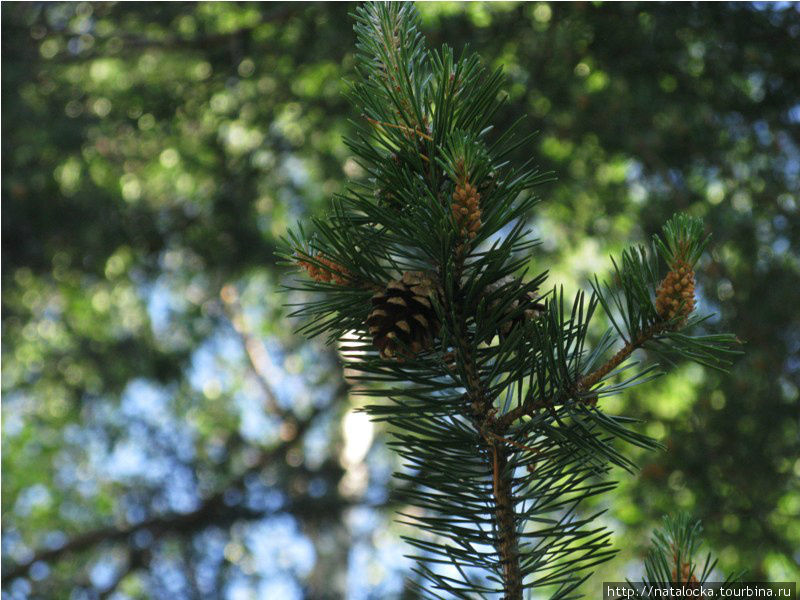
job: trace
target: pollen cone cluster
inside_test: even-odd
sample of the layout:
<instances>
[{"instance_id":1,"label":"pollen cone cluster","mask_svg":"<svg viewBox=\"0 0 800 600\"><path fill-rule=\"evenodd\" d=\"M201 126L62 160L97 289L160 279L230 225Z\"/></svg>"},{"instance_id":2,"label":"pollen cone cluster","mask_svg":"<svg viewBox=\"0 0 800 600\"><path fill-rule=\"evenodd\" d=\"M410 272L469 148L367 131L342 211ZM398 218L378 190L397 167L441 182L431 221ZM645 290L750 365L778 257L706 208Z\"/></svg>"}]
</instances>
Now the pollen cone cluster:
<instances>
[{"instance_id":1,"label":"pollen cone cluster","mask_svg":"<svg viewBox=\"0 0 800 600\"><path fill-rule=\"evenodd\" d=\"M432 302L436 292L435 284L428 276L420 272L405 272L400 280L390 281L384 290L375 294L372 299L372 309L366 322L369 333L373 336L373 343L380 352L381 357L385 359L411 357L432 346L434 338L439 329L439 324Z\"/></svg>"},{"instance_id":2,"label":"pollen cone cluster","mask_svg":"<svg viewBox=\"0 0 800 600\"><path fill-rule=\"evenodd\" d=\"M465 182L457 185L452 197L451 210L455 221L459 228L459 231L462 238L474 239L481 224L481 210L479 206L480 196L475 187Z\"/></svg>"},{"instance_id":3,"label":"pollen cone cluster","mask_svg":"<svg viewBox=\"0 0 800 600\"><path fill-rule=\"evenodd\" d=\"M320 263L325 266L320 266L301 256L297 261L299 266L306 270L310 277L318 282L333 283L340 285L348 284L352 279L352 275L346 268L323 256L318 255L314 258L317 263Z\"/></svg>"},{"instance_id":4,"label":"pollen cone cluster","mask_svg":"<svg viewBox=\"0 0 800 600\"><path fill-rule=\"evenodd\" d=\"M695 309L695 283L694 272L691 266L683 260L676 260L671 266L670 270L661 282L656 292L656 310L663 319L671 320L677 317L680 318L679 325L684 323L687 317Z\"/></svg>"}]
</instances>

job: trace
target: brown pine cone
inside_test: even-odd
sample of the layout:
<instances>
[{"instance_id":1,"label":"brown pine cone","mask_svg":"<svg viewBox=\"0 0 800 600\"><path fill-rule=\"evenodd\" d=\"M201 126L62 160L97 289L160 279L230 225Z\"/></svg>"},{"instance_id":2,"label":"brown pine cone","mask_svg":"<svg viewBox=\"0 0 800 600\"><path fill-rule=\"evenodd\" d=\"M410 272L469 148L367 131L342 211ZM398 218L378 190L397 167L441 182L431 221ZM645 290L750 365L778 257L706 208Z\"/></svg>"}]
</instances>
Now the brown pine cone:
<instances>
[{"instance_id":1,"label":"brown pine cone","mask_svg":"<svg viewBox=\"0 0 800 600\"><path fill-rule=\"evenodd\" d=\"M384 290L375 294L372 298L373 308L366 321L367 329L373 337L373 342L383 359L411 357L431 347L440 327L439 321L433 308L432 301L437 292L433 280L422 272L405 272L400 280L390 281Z\"/></svg>"}]
</instances>

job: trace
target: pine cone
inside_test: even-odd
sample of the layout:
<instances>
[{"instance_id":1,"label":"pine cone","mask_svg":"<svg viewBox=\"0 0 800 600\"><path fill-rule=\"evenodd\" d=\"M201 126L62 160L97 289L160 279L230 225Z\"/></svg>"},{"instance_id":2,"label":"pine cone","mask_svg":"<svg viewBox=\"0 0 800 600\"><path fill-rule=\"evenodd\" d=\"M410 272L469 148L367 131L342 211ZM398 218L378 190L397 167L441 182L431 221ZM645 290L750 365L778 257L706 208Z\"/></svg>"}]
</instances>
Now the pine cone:
<instances>
[{"instance_id":1,"label":"pine cone","mask_svg":"<svg viewBox=\"0 0 800 600\"><path fill-rule=\"evenodd\" d=\"M455 221L459 228L459 232L462 238L474 239L481 224L481 210L479 206L480 196L476 188L468 183L457 185L452 197L451 210Z\"/></svg>"},{"instance_id":2,"label":"pine cone","mask_svg":"<svg viewBox=\"0 0 800 600\"><path fill-rule=\"evenodd\" d=\"M435 284L428 276L420 272L405 272L400 280L389 281L385 289L372 297L373 308L366 321L367 328L373 339L374 344L379 350L382 358L395 358L402 359L402 356L413 356L431 347L440 325L432 305L432 300L436 292Z\"/></svg>"},{"instance_id":3,"label":"pine cone","mask_svg":"<svg viewBox=\"0 0 800 600\"><path fill-rule=\"evenodd\" d=\"M547 308L545 304L539 301L539 297L534 290L530 290L524 293L518 294L516 298L506 306L506 314L518 313L513 318L505 319L499 329L498 333L501 339L503 339L510 334L512 330L526 321L537 319L543 312ZM488 291L495 291L505 287L506 293L510 293L515 289L509 285L520 283L517 279L511 276L506 276L489 286ZM503 302L503 299L499 298L491 303L490 307L493 309Z\"/></svg>"},{"instance_id":4,"label":"pine cone","mask_svg":"<svg viewBox=\"0 0 800 600\"><path fill-rule=\"evenodd\" d=\"M678 323L678 327L685 323L688 316L695 308L695 283L694 272L691 266L683 260L677 260L671 265L671 269L664 278L657 289L656 298L656 311L664 320L671 320L677 317L682 317Z\"/></svg>"}]
</instances>

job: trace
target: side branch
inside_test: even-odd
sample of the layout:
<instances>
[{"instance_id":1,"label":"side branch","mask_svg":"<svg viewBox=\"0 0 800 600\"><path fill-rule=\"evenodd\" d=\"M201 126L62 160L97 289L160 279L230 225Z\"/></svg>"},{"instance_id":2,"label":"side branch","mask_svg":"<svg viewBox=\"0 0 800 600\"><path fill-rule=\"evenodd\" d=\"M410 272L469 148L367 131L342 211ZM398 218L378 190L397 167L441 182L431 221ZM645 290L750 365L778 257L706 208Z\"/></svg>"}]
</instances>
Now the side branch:
<instances>
[{"instance_id":1,"label":"side branch","mask_svg":"<svg viewBox=\"0 0 800 600\"><path fill-rule=\"evenodd\" d=\"M497 420L498 428L501 432L507 430L510 425L522 417L531 414L538 409L553 405L556 401L565 399L569 396L576 396L587 392L603 378L628 358L633 352L658 335L669 328L668 322L659 320L639 335L635 340L627 342L616 354L600 367L592 372L579 378L571 390L560 394L546 402L526 402L507 413Z\"/></svg>"},{"instance_id":2,"label":"side branch","mask_svg":"<svg viewBox=\"0 0 800 600\"><path fill-rule=\"evenodd\" d=\"M634 340L626 343L624 347L599 368L591 373L580 378L576 386L577 391L581 393L589 390L604 377L625 360L637 349L645 343L664 331L667 327L667 323L663 321L658 321L649 328L644 331Z\"/></svg>"}]
</instances>

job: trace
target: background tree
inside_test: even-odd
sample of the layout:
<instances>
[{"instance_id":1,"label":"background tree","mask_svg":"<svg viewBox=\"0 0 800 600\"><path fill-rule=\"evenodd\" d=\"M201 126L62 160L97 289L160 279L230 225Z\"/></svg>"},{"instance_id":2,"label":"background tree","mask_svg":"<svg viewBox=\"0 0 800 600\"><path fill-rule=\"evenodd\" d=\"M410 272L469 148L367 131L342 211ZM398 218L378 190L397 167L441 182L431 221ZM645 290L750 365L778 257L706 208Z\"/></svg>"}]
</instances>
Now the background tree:
<instances>
[{"instance_id":1,"label":"background tree","mask_svg":"<svg viewBox=\"0 0 800 600\"><path fill-rule=\"evenodd\" d=\"M114 589L131 597L234 595L248 589L290 596L348 589L351 597L398 595L406 571L382 508L391 461L380 440L349 411L364 400L345 390L333 356L288 334L275 290L282 272L273 266L275 241L289 223L317 211L347 176L362 177L339 139L349 128L341 80L352 75L353 35L347 5L294 5L53 3L42 5L12 4L3 6L3 587L11 597L91 597ZM610 502L612 529L643 543L656 519L680 506L701 519L726 571L747 568L754 578L797 578L799 321L792 300L798 285L798 105L800 15L795 5L697 5L683 12L656 5L531 4L420 5L422 27L432 45L470 43L492 66L503 65L511 81L500 128L527 111L539 137L511 159L534 158L559 178L539 191L549 199L534 222L554 274L568 280L609 267L605 257L629 239L647 239L675 209L704 217L718 248L697 269L701 310L720 313L719 327L747 340L746 352L726 378L684 367L656 388L627 395L615 408L647 418L647 432L669 445L669 453L646 455L642 478L624 483ZM37 551L45 559L22 571ZM639 558L634 542L623 551Z\"/></svg>"}]
</instances>

